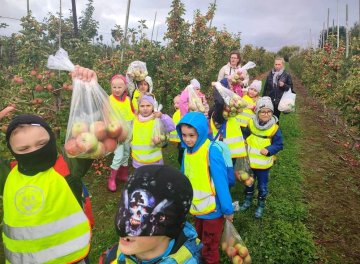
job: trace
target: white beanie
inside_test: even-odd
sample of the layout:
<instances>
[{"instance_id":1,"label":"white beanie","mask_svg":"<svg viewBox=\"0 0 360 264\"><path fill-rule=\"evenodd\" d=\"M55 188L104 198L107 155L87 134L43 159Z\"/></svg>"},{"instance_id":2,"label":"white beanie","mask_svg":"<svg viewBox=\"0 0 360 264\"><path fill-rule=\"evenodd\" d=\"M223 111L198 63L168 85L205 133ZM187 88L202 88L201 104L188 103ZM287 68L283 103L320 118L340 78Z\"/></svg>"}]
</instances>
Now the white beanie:
<instances>
[{"instance_id":1,"label":"white beanie","mask_svg":"<svg viewBox=\"0 0 360 264\"><path fill-rule=\"evenodd\" d=\"M269 109L273 112L274 112L274 108L270 97L266 96L259 98L256 103L256 109L255 109L257 116L258 114L258 113L261 109L265 108Z\"/></svg>"},{"instance_id":2,"label":"white beanie","mask_svg":"<svg viewBox=\"0 0 360 264\"><path fill-rule=\"evenodd\" d=\"M194 78L194 79L191 80L190 83L195 89L200 89L201 87L201 86L198 80Z\"/></svg>"},{"instance_id":3,"label":"white beanie","mask_svg":"<svg viewBox=\"0 0 360 264\"><path fill-rule=\"evenodd\" d=\"M150 76L146 76L144 80L146 81L149 86L149 91L151 94L153 89L153 85L152 78Z\"/></svg>"},{"instance_id":4,"label":"white beanie","mask_svg":"<svg viewBox=\"0 0 360 264\"><path fill-rule=\"evenodd\" d=\"M249 88L253 88L259 93L260 93L262 85L262 81L256 80L255 80L250 84Z\"/></svg>"}]
</instances>

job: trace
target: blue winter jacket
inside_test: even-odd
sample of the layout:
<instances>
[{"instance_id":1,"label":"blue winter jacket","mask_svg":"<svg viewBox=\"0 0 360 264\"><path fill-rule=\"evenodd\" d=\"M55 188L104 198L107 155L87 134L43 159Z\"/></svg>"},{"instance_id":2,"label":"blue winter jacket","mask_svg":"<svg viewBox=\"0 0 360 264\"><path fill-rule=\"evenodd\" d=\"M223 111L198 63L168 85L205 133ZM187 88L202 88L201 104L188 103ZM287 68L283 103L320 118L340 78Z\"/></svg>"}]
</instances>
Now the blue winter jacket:
<instances>
[{"instance_id":1,"label":"blue winter jacket","mask_svg":"<svg viewBox=\"0 0 360 264\"><path fill-rule=\"evenodd\" d=\"M227 169L221 152L218 147L212 145L209 149L209 167L210 175L214 183L216 194L216 207L215 211L208 214L195 216L202 219L215 219L220 217L224 215L229 215L233 214L232 200L228 185L227 178ZM189 112L180 120L176 128L180 139L183 145L185 146L188 153L192 153L198 150L204 143L208 137L208 121L203 113L195 112ZM181 124L186 124L191 126L195 128L198 134L198 139L193 147L188 147L183 140L181 132ZM181 166L181 170L184 174L184 158Z\"/></svg>"}]
</instances>

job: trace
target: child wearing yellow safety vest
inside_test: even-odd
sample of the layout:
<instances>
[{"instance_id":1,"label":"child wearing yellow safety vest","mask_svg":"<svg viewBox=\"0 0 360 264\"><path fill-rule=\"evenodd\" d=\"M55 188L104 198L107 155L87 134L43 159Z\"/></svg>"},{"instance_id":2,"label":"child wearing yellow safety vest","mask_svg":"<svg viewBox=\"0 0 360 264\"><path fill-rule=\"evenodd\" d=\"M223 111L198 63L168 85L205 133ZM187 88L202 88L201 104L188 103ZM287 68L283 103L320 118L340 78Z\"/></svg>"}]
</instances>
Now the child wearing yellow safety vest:
<instances>
[{"instance_id":1,"label":"child wearing yellow safety vest","mask_svg":"<svg viewBox=\"0 0 360 264\"><path fill-rule=\"evenodd\" d=\"M237 158L242 158L247 156L246 148L245 143L239 123L235 117L228 117L226 120L222 115L225 103L222 97L215 87L213 91L214 95L214 107L210 117L210 125L212 137L222 141L227 144L230 150L232 159L234 165ZM219 82L225 87L228 87L228 82L226 78Z\"/></svg>"},{"instance_id":2,"label":"child wearing yellow safety vest","mask_svg":"<svg viewBox=\"0 0 360 264\"><path fill-rule=\"evenodd\" d=\"M274 108L270 98L271 97L267 97L262 97L257 101L255 110L256 114L254 118L250 120L247 128L245 129L244 134L248 147L248 153L251 169L253 170L255 182L252 185L245 188L245 200L240 207L240 211L245 211L251 206L255 183L257 180L258 198L258 205L255 212L255 218L260 218L262 217L265 205L265 200L268 193L268 184L269 172L273 164L273 155L283 149L283 141L281 131L277 123L278 119L273 114Z\"/></svg>"},{"instance_id":3,"label":"child wearing yellow safety vest","mask_svg":"<svg viewBox=\"0 0 360 264\"><path fill-rule=\"evenodd\" d=\"M221 151L221 147L215 143L212 143L208 138L208 121L204 114L199 112L189 112L182 118L177 126L177 131L181 140L185 147L184 155L181 170L188 178L192 184L194 195L190 209L190 213L195 216L195 226L199 237L203 243L202 256L206 263L220 263L219 245L222 232L224 219L233 220L233 211L231 195L228 187L227 176L227 168Z\"/></svg>"},{"instance_id":4,"label":"child wearing yellow safety vest","mask_svg":"<svg viewBox=\"0 0 360 264\"><path fill-rule=\"evenodd\" d=\"M172 142L177 144L178 152L178 161L181 166L184 148L181 146L179 137L176 131L177 130L174 130L170 132L170 142ZM180 99L180 95L178 95L174 97L173 102L175 110L174 115L173 113L172 119L175 125L177 125L181 118L180 107L179 109Z\"/></svg>"},{"instance_id":5,"label":"child wearing yellow safety vest","mask_svg":"<svg viewBox=\"0 0 360 264\"><path fill-rule=\"evenodd\" d=\"M261 89L262 82L258 80L254 80L250 85L246 94L242 97L244 101L246 101L248 105L247 108L244 109L242 113L238 114L236 117L237 120L240 124L242 130L246 127L247 127L249 120L253 118L255 115L255 111L256 101L258 100Z\"/></svg>"},{"instance_id":6,"label":"child wearing yellow safety vest","mask_svg":"<svg viewBox=\"0 0 360 264\"><path fill-rule=\"evenodd\" d=\"M146 76L144 80L138 81L136 83L136 88L133 93L132 96L131 101L135 111L135 113L138 113L138 100L140 96L145 94L146 93L152 93L153 91L153 84L152 79L150 76Z\"/></svg>"},{"instance_id":7,"label":"child wearing yellow safety vest","mask_svg":"<svg viewBox=\"0 0 360 264\"><path fill-rule=\"evenodd\" d=\"M170 116L166 114L162 114L161 112L154 112L154 107L157 103L155 99L152 94L145 94L140 96L138 102L138 113L134 120L132 133L131 150L131 155L133 159L132 164L134 168L137 168L145 165L154 164L163 164L163 159L161 147L155 146L152 141L153 132L155 125L155 118L159 118L163 125L165 130L169 132L175 129L175 125Z\"/></svg>"},{"instance_id":8,"label":"child wearing yellow safety vest","mask_svg":"<svg viewBox=\"0 0 360 264\"><path fill-rule=\"evenodd\" d=\"M201 263L201 258L200 251L202 246L194 228L186 219L191 203L193 195L192 185L187 178L177 170L169 166L159 165L143 166L135 170L134 174L130 176L123 190L120 204L115 216L115 229L120 238L116 244L101 255L98 264L104 264L111 263L116 264L125 263L129 264L144 263L148 264L173 263Z\"/></svg>"},{"instance_id":9,"label":"child wearing yellow safety vest","mask_svg":"<svg viewBox=\"0 0 360 264\"><path fill-rule=\"evenodd\" d=\"M14 117L7 128L6 135L7 146L16 160L12 167L5 170L0 168L2 174L0 178L0 194L3 198L3 219L2 234L6 263L66 263L85 262L90 249L91 229L91 215L86 214L86 204L83 205L83 194L84 186L81 179L90 167L93 160L89 159L83 159L69 158L58 154L55 135L45 120L38 116L27 114ZM72 77L85 81L96 79L95 72L78 65L72 73ZM1 159L0 167L6 164Z\"/></svg>"},{"instance_id":10,"label":"child wearing yellow safety vest","mask_svg":"<svg viewBox=\"0 0 360 264\"><path fill-rule=\"evenodd\" d=\"M134 113L130 98L127 95L127 91L126 80L125 76L117 74L113 76L110 83L112 93L109 97L109 101L112 108L120 112L125 121L128 123L129 127L132 127L132 123L134 118ZM114 152L114 156L110 167L111 171L110 175L108 179L108 189L113 192L116 191L116 177L120 181L125 182L128 176L129 171L128 168L128 162L130 154L130 143L127 139L126 141L122 143L117 146Z\"/></svg>"}]
</instances>

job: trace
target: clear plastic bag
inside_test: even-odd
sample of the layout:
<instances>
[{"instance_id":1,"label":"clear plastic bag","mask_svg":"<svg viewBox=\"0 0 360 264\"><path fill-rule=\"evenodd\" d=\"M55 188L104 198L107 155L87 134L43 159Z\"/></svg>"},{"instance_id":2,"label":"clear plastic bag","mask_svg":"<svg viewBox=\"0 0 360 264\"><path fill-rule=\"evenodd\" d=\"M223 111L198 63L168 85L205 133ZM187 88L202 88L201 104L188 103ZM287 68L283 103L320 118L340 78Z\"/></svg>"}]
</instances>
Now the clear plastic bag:
<instances>
[{"instance_id":1,"label":"clear plastic bag","mask_svg":"<svg viewBox=\"0 0 360 264\"><path fill-rule=\"evenodd\" d=\"M136 88L136 84L135 82L144 80L148 73L146 65L146 63L141 61L134 61L129 64L126 74L127 83L128 87L129 94L131 97L133 93Z\"/></svg>"},{"instance_id":2,"label":"clear plastic bag","mask_svg":"<svg viewBox=\"0 0 360 264\"><path fill-rule=\"evenodd\" d=\"M250 264L251 262L251 257L249 253L249 251L241 237L234 226L230 221L226 220L224 226L223 235L222 233L221 242L221 247L223 251L227 254L232 261L232 263L239 263Z\"/></svg>"},{"instance_id":3,"label":"clear plastic bag","mask_svg":"<svg viewBox=\"0 0 360 264\"><path fill-rule=\"evenodd\" d=\"M246 186L250 186L254 183L253 172L251 168L250 167L250 163L248 157L246 156L247 157L237 158L236 161L234 169L235 173L235 177L240 181Z\"/></svg>"},{"instance_id":4,"label":"clear plastic bag","mask_svg":"<svg viewBox=\"0 0 360 264\"><path fill-rule=\"evenodd\" d=\"M188 107L189 105L189 112L200 112L205 113L206 109L205 105L204 105L201 97L196 93L195 89L192 85L188 85L186 88L188 92L189 98Z\"/></svg>"},{"instance_id":5,"label":"clear plastic bag","mask_svg":"<svg viewBox=\"0 0 360 264\"><path fill-rule=\"evenodd\" d=\"M167 132L160 118L155 118L155 122L152 136L152 142L153 146L162 148L163 147L164 147L169 143L170 135L168 131ZM156 101L154 107L154 112L160 112L162 109L162 104L157 105L159 104Z\"/></svg>"},{"instance_id":6,"label":"clear plastic bag","mask_svg":"<svg viewBox=\"0 0 360 264\"><path fill-rule=\"evenodd\" d=\"M287 113L294 112L295 110L295 105L296 95L294 92L293 94L290 88L289 90L284 92L282 97L281 98L278 106L278 110L282 112Z\"/></svg>"},{"instance_id":7,"label":"clear plastic bag","mask_svg":"<svg viewBox=\"0 0 360 264\"><path fill-rule=\"evenodd\" d=\"M244 100L238 95L229 89L225 88L227 87L222 86L220 82L215 82L213 84L223 99L225 103L224 109L223 112L223 117L226 119L230 117L234 117L239 114L243 111L243 109L247 107L247 102Z\"/></svg>"},{"instance_id":8,"label":"clear plastic bag","mask_svg":"<svg viewBox=\"0 0 360 264\"><path fill-rule=\"evenodd\" d=\"M64 148L66 153L69 157L86 158L100 158L114 151L118 143L124 141L128 138L128 134L129 129L120 112L112 108L109 102L107 93L103 90L97 82L93 80L88 82L75 78L73 81L73 90ZM59 50L55 55L49 57L47 66L51 69L60 70L58 69L71 71L75 68L69 59L65 50Z\"/></svg>"}]
</instances>

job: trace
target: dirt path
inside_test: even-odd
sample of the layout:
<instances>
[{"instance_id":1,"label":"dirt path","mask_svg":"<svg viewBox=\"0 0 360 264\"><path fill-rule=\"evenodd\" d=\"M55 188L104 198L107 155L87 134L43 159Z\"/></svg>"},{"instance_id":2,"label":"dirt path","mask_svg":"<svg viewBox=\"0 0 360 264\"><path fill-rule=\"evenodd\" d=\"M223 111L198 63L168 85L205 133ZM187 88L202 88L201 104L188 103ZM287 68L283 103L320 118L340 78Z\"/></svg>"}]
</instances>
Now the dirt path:
<instances>
[{"instance_id":1,"label":"dirt path","mask_svg":"<svg viewBox=\"0 0 360 264\"><path fill-rule=\"evenodd\" d=\"M351 141L340 125L336 127L317 102L308 96L306 89L297 78L293 78L297 94L298 112L300 116L300 122L304 132L302 136L301 163L301 169L304 176L304 200L309 204L310 214L307 225L314 235L314 239L319 250L319 258L318 263L360 263L360 171L359 160L350 149Z\"/></svg>"}]
</instances>

